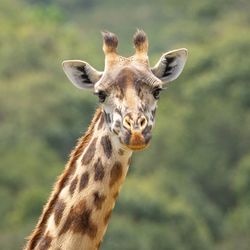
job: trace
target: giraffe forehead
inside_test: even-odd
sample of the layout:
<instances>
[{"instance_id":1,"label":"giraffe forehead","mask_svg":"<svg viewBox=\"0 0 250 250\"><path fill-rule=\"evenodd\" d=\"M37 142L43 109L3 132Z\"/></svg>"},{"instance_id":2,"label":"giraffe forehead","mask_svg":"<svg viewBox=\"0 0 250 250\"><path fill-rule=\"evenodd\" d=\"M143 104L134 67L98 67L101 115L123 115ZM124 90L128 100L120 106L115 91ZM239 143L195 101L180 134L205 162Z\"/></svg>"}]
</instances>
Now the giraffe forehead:
<instances>
[{"instance_id":1,"label":"giraffe forehead","mask_svg":"<svg viewBox=\"0 0 250 250\"><path fill-rule=\"evenodd\" d=\"M102 77L99 82L95 86L95 92L102 91L108 91L109 93L113 93L117 96L124 97L125 92L129 88L134 89L137 93L139 89L142 89L159 87L163 86L161 80L154 76L154 75L147 64L139 63L133 60L133 57L129 58L124 58L124 60L116 64L113 64L112 67L106 69Z\"/></svg>"},{"instance_id":2,"label":"giraffe forehead","mask_svg":"<svg viewBox=\"0 0 250 250\"><path fill-rule=\"evenodd\" d=\"M124 92L127 90L125 89L136 87L136 85L138 85L140 80L142 80L142 76L141 75L137 70L127 67L118 72L115 78L115 84Z\"/></svg>"},{"instance_id":3,"label":"giraffe forehead","mask_svg":"<svg viewBox=\"0 0 250 250\"><path fill-rule=\"evenodd\" d=\"M118 99L123 100L124 100L127 105L132 108L137 106L141 102L140 99L143 99L150 88L150 85L147 84L147 82L146 78L142 72L136 69L132 68L125 68L119 72L116 77L114 83L115 89L114 87L114 92Z\"/></svg>"},{"instance_id":4,"label":"giraffe forehead","mask_svg":"<svg viewBox=\"0 0 250 250\"><path fill-rule=\"evenodd\" d=\"M146 67L139 64L132 64L128 66L126 66L121 68L119 67L112 72L110 72L110 75L112 79L109 84L110 84L110 87L115 86L119 90L124 93L128 88L133 89L137 91L140 89L151 89L162 86L162 82L152 74L152 72Z\"/></svg>"}]
</instances>

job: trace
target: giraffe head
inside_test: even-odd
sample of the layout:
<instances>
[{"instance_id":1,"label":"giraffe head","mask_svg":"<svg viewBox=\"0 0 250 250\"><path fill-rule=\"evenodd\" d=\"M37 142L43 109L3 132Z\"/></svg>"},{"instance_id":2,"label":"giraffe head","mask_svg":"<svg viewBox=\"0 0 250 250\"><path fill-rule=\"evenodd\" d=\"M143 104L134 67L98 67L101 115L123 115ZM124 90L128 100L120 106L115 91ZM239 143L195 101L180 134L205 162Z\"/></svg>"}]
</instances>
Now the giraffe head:
<instances>
[{"instance_id":1,"label":"giraffe head","mask_svg":"<svg viewBox=\"0 0 250 250\"><path fill-rule=\"evenodd\" d=\"M109 32L103 32L103 49L105 56L105 66L103 72L98 71L86 62L78 60L68 60L63 62L63 68L70 81L77 87L81 89L91 89L99 98L100 105L102 106L105 116L105 121L111 133L118 137L119 141L126 147L132 150L139 150L145 148L148 144L151 138L151 131L154 124L156 108L160 93L169 83L177 78L183 70L187 57L187 50L183 48L164 53L154 67L150 67L147 53L148 51L148 42L146 34L142 31L137 31L134 36L133 40L135 49L135 54L127 58L118 55L117 50L118 40L116 35Z\"/></svg>"}]
</instances>

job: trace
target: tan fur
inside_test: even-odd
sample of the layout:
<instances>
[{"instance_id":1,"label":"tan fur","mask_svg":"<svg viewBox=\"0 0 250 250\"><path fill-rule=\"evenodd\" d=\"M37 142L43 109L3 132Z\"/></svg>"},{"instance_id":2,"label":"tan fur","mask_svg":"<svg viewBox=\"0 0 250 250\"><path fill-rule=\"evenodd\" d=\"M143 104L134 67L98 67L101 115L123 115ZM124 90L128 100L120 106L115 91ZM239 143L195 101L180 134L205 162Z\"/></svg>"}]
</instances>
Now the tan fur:
<instances>
[{"instance_id":1,"label":"tan fur","mask_svg":"<svg viewBox=\"0 0 250 250\"><path fill-rule=\"evenodd\" d=\"M38 241L42 236L45 230L46 223L53 210L59 194L60 192L66 184L69 178L75 170L75 165L76 161L81 154L88 143L92 136L94 127L97 121L102 113L101 109L98 109L95 114L93 119L87 131L84 136L80 139L76 147L72 152L70 156L70 158L63 173L58 179L56 184L52 192L48 201L43 210L43 212L40 218L36 227L32 233L28 238L28 242L25 248L23 249L28 250L32 250L35 248Z\"/></svg>"}]
</instances>

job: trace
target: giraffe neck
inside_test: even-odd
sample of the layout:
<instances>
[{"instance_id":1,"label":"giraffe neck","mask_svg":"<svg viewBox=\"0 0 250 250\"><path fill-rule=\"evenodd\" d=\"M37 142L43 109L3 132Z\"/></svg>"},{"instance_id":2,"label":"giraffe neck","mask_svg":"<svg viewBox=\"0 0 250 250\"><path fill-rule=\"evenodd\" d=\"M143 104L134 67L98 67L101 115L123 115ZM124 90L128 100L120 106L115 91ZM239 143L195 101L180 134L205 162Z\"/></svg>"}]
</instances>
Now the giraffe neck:
<instances>
[{"instance_id":1,"label":"giraffe neck","mask_svg":"<svg viewBox=\"0 0 250 250\"><path fill-rule=\"evenodd\" d=\"M50 249L65 250L75 250L80 249L87 250L98 249L101 243L104 234L113 208L123 182L126 176L132 153L133 152L120 148L122 147L117 138L111 134L106 126L102 109L97 111L88 130L83 138L81 138L76 148L72 153L68 164L64 172L59 178L57 183L39 221L37 226L32 234L25 250L35 249L44 250Z\"/></svg>"}]
</instances>

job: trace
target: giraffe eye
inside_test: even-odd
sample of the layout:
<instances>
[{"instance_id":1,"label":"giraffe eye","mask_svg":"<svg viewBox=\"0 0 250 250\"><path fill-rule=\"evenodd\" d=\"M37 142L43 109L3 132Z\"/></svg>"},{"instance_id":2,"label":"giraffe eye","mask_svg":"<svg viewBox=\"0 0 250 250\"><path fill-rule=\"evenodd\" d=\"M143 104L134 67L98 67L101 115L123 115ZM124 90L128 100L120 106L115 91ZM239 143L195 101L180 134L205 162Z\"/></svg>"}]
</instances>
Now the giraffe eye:
<instances>
[{"instance_id":1,"label":"giraffe eye","mask_svg":"<svg viewBox=\"0 0 250 250\"><path fill-rule=\"evenodd\" d=\"M162 89L160 88L155 88L152 92L152 94L156 100L158 100L160 96L160 93Z\"/></svg>"},{"instance_id":2,"label":"giraffe eye","mask_svg":"<svg viewBox=\"0 0 250 250\"><path fill-rule=\"evenodd\" d=\"M100 91L94 94L97 95L99 97L99 101L100 103L104 103L106 99L107 95L106 92L102 91Z\"/></svg>"}]
</instances>

